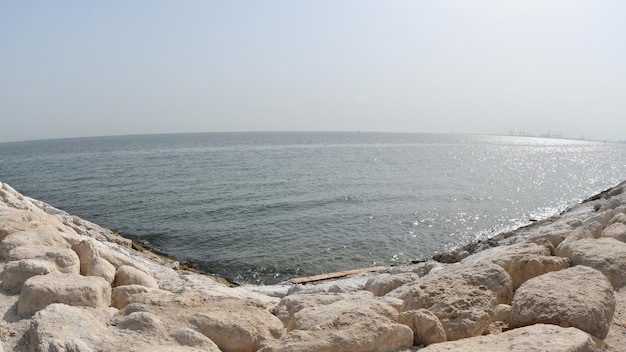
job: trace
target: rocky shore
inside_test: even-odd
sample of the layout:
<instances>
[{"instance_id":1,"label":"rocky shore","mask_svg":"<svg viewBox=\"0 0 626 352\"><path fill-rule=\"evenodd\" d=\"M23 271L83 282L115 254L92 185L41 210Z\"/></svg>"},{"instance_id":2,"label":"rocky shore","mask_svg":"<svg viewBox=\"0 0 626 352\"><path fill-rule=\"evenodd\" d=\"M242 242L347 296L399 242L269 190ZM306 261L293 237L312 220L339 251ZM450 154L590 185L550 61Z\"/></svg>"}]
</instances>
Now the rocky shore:
<instances>
[{"instance_id":1,"label":"rocky shore","mask_svg":"<svg viewBox=\"0 0 626 352\"><path fill-rule=\"evenodd\" d=\"M0 337L3 351L217 351L230 352L327 351L573 351L626 351L626 224L626 182L614 187L552 218L440 255L432 260L334 280L308 284L230 287L205 275L179 269L178 265L146 251L134 251L132 242L104 228L19 193L5 183L0 183L0 314Z\"/></svg>"}]
</instances>

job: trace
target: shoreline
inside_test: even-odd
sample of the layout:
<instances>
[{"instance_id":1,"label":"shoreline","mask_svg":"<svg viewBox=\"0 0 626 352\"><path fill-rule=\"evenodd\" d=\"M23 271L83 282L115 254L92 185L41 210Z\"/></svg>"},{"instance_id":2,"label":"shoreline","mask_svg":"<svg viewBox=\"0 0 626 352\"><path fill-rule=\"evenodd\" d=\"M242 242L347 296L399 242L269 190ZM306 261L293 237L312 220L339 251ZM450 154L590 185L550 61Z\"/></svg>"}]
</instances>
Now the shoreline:
<instances>
[{"instance_id":1,"label":"shoreline","mask_svg":"<svg viewBox=\"0 0 626 352\"><path fill-rule=\"evenodd\" d=\"M123 345L134 351L353 351L483 351L491 346L527 344L525 351L626 351L626 252L626 181L592 196L556 215L415 263L378 268L374 271L306 284L244 285L234 287L211 276L187 270L176 259L145 248L105 228L18 193L5 183L0 183L0 265L1 274L0 307L4 317L0 324L1 347L13 351L117 350Z\"/></svg>"}]
</instances>

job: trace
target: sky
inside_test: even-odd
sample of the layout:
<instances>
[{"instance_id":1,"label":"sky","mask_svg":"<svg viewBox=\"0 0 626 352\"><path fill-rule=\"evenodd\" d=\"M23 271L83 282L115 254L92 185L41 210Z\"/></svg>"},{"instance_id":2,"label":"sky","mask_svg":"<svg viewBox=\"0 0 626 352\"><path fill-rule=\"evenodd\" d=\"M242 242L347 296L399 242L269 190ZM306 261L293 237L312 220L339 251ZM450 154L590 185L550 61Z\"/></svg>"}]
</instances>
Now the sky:
<instances>
[{"instance_id":1,"label":"sky","mask_svg":"<svg viewBox=\"0 0 626 352\"><path fill-rule=\"evenodd\" d=\"M131 0L127 1L0 1L0 142L91 136L166 133L239 131L367 131L502 134L517 133L558 134L566 137L616 141L626 139L626 1L532 1L476 0L416 1L192 1Z\"/></svg>"}]
</instances>

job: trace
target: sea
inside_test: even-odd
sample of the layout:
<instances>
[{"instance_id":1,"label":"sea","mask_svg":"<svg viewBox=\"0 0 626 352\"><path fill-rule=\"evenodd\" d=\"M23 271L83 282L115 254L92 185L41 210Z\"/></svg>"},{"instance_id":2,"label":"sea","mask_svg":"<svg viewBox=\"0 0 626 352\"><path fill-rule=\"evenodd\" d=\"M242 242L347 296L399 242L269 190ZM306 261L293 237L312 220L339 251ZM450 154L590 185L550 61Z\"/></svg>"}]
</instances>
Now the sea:
<instances>
[{"instance_id":1,"label":"sea","mask_svg":"<svg viewBox=\"0 0 626 352\"><path fill-rule=\"evenodd\" d=\"M123 136L0 143L0 179L24 194L111 229L204 272L220 275L236 283L273 284L297 277L372 266L400 264L423 259L477 240L485 239L556 214L626 179L626 144L571 140L487 135L343 132L258 132L252 133L208 133Z\"/></svg>"}]
</instances>

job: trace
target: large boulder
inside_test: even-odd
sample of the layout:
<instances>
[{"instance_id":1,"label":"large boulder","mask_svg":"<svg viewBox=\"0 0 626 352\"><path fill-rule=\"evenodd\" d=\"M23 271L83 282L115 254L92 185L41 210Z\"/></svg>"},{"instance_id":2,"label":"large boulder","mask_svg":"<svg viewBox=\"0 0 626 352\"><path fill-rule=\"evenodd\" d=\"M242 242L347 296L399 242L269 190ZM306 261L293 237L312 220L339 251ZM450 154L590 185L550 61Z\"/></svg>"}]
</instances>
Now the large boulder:
<instances>
[{"instance_id":1,"label":"large boulder","mask_svg":"<svg viewBox=\"0 0 626 352\"><path fill-rule=\"evenodd\" d=\"M413 310L404 312L399 315L398 320L399 323L409 326L414 331L414 344L417 345L421 344L428 345L447 341L445 330L438 318L431 312L425 309L420 309L418 310Z\"/></svg>"},{"instance_id":2,"label":"large boulder","mask_svg":"<svg viewBox=\"0 0 626 352\"><path fill-rule=\"evenodd\" d=\"M491 248L474 254L462 260L462 263L468 264L471 263L477 263L483 261L491 261L501 266L506 269L514 257L522 255L536 255L549 256L551 253L551 249L553 249L552 242L546 239L544 240L535 239L531 241L522 242L507 246L500 246Z\"/></svg>"},{"instance_id":3,"label":"large boulder","mask_svg":"<svg viewBox=\"0 0 626 352\"><path fill-rule=\"evenodd\" d=\"M158 289L159 286L156 280L150 275L134 267L125 265L118 268L115 277L113 284L114 287L126 285L139 285Z\"/></svg>"},{"instance_id":4,"label":"large boulder","mask_svg":"<svg viewBox=\"0 0 626 352\"><path fill-rule=\"evenodd\" d=\"M376 296L382 296L403 285L408 283L413 282L419 279L419 275L415 273L411 272L406 272L392 275L386 273L378 275L368 280L365 285L365 289L371 292Z\"/></svg>"},{"instance_id":5,"label":"large boulder","mask_svg":"<svg viewBox=\"0 0 626 352\"><path fill-rule=\"evenodd\" d=\"M518 327L541 323L549 323L564 326L572 326L584 331L600 339L604 339L609 330L616 304L612 285L602 273L594 269L583 266L576 266L564 270L548 273L532 279L523 284L516 292L513 299L512 325Z\"/></svg>"},{"instance_id":6,"label":"large boulder","mask_svg":"<svg viewBox=\"0 0 626 352\"><path fill-rule=\"evenodd\" d=\"M17 311L19 315L24 316L31 315L51 304L56 303L61 303L73 306L82 306L98 308L102 308L109 307L111 299L111 287L107 281L99 277L87 277L74 274L64 274L53 273L45 275L33 276L26 281L23 286L19 297Z\"/></svg>"},{"instance_id":7,"label":"large boulder","mask_svg":"<svg viewBox=\"0 0 626 352\"><path fill-rule=\"evenodd\" d=\"M6 260L7 260L10 251L20 246L33 245L38 245L51 247L70 248L69 243L56 231L49 231L29 230L27 231L21 231L12 233L6 236L0 243L0 256Z\"/></svg>"},{"instance_id":8,"label":"large boulder","mask_svg":"<svg viewBox=\"0 0 626 352\"><path fill-rule=\"evenodd\" d=\"M60 231L62 235L68 235L73 231L65 226L59 221L53 217L45 213L33 205L30 205L33 209L26 210L20 209L0 207L0 241L10 234L23 231L32 231L37 232L52 233Z\"/></svg>"},{"instance_id":9,"label":"large boulder","mask_svg":"<svg viewBox=\"0 0 626 352\"><path fill-rule=\"evenodd\" d=\"M278 340L259 351L266 352L280 351L285 352L294 351L344 352L353 351L374 352L395 351L401 348L407 348L413 345L413 331L407 326L395 322L398 314L394 308L382 302L372 299L359 300L355 299L344 299L325 305L304 308L294 314L294 322L290 328L295 328Z\"/></svg>"},{"instance_id":10,"label":"large boulder","mask_svg":"<svg viewBox=\"0 0 626 352\"><path fill-rule=\"evenodd\" d=\"M613 238L600 238L598 239L582 239L568 244L562 247L559 255L568 258L572 265L582 265L591 267L603 273L610 281L614 288L619 288L626 285L626 243L617 240Z\"/></svg>"},{"instance_id":11,"label":"large boulder","mask_svg":"<svg viewBox=\"0 0 626 352\"><path fill-rule=\"evenodd\" d=\"M411 285L410 289L399 297L404 303L401 309L403 312L422 309L430 311L438 318L445 330L447 340L456 340L480 335L485 332L491 321L497 302L496 296L488 287L470 285L463 281L445 276L437 279Z\"/></svg>"},{"instance_id":12,"label":"large boulder","mask_svg":"<svg viewBox=\"0 0 626 352\"><path fill-rule=\"evenodd\" d=\"M111 340L112 332L105 322L98 318L94 309L79 307L73 307L63 304L52 304L34 314L31 320L30 329L28 334L30 350L40 352L62 351L85 352L97 350L107 346L111 349L115 343Z\"/></svg>"},{"instance_id":13,"label":"large boulder","mask_svg":"<svg viewBox=\"0 0 626 352\"><path fill-rule=\"evenodd\" d=\"M68 273L79 273L80 266L80 262L79 258L72 250L67 248L53 247L41 245L26 245L17 247L9 251L5 258L6 261L13 261L27 259L39 259L49 261L55 264L59 272Z\"/></svg>"},{"instance_id":14,"label":"large boulder","mask_svg":"<svg viewBox=\"0 0 626 352\"><path fill-rule=\"evenodd\" d=\"M607 237L616 239L622 242L626 242L626 224L621 222L616 222L606 227L608 228L605 228L601 235L601 237ZM626 215L622 214L619 215L624 215L626 218Z\"/></svg>"},{"instance_id":15,"label":"large boulder","mask_svg":"<svg viewBox=\"0 0 626 352\"><path fill-rule=\"evenodd\" d=\"M409 347L413 345L413 333L409 327L396 323L398 311L383 299L376 299L371 292L363 291L351 293L300 294L285 297L280 302L276 312L287 328L288 333L279 340L260 350L265 352L276 351L393 351L403 347Z\"/></svg>"},{"instance_id":16,"label":"large boulder","mask_svg":"<svg viewBox=\"0 0 626 352\"><path fill-rule=\"evenodd\" d=\"M31 277L39 275L44 275L55 272L58 272L53 264L47 261L32 259L24 259L26 260L13 261L5 264L2 282L2 288L6 290L11 290L15 288L20 289L24 283Z\"/></svg>"},{"instance_id":17,"label":"large boulder","mask_svg":"<svg viewBox=\"0 0 626 352\"><path fill-rule=\"evenodd\" d=\"M210 292L205 291L174 293L158 290L154 290L150 292L134 294L128 297L120 313L129 315L135 312L148 312L159 318L160 322L165 326L176 326L187 325L212 340L223 352L254 352L282 335L283 325L279 319L270 313L269 308L257 300L243 297L217 296Z\"/></svg>"},{"instance_id":18,"label":"large boulder","mask_svg":"<svg viewBox=\"0 0 626 352\"><path fill-rule=\"evenodd\" d=\"M59 247L52 247L40 245L25 245L11 249L4 258L8 261L5 267L2 285L4 289L20 288L25 281L31 277L37 275L42 275L50 273L62 273L79 274L79 269L80 265L78 256L70 249Z\"/></svg>"},{"instance_id":19,"label":"large boulder","mask_svg":"<svg viewBox=\"0 0 626 352\"><path fill-rule=\"evenodd\" d=\"M589 228L586 226L580 226L572 231L572 233L560 243L558 247L555 248L554 253L557 256L564 256L563 252L570 244L583 239L592 239L596 238Z\"/></svg>"},{"instance_id":20,"label":"large boulder","mask_svg":"<svg viewBox=\"0 0 626 352\"><path fill-rule=\"evenodd\" d=\"M512 330L499 334L480 336L457 341L446 342L430 345L425 348L420 350L420 352L474 352L497 351L534 352L597 352L595 343L588 334L575 328L564 328L553 325L537 324L530 326Z\"/></svg>"},{"instance_id":21,"label":"large boulder","mask_svg":"<svg viewBox=\"0 0 626 352\"><path fill-rule=\"evenodd\" d=\"M341 300L367 300L374 297L372 293L367 291L357 291L359 292L347 293L327 293L305 294L295 294L284 297L279 303L276 309L276 315L283 323L287 327L295 325L293 320L296 313L305 308L328 305Z\"/></svg>"},{"instance_id":22,"label":"large boulder","mask_svg":"<svg viewBox=\"0 0 626 352\"><path fill-rule=\"evenodd\" d=\"M145 293L150 292L155 290L145 286L139 285L124 285L112 288L111 302L111 306L119 309L123 308L126 304L128 298L134 294Z\"/></svg>"},{"instance_id":23,"label":"large boulder","mask_svg":"<svg viewBox=\"0 0 626 352\"><path fill-rule=\"evenodd\" d=\"M115 278L116 268L106 260L100 257L99 253L94 244L91 240L84 240L75 244L70 248L77 254L80 259L80 271L81 275L90 276L98 276L102 277L110 283L112 284Z\"/></svg>"},{"instance_id":24,"label":"large boulder","mask_svg":"<svg viewBox=\"0 0 626 352\"><path fill-rule=\"evenodd\" d=\"M196 331L191 329L186 328L178 331L174 334L175 339L180 345L185 346L196 348L208 352L221 352L218 346L214 342L204 335Z\"/></svg>"},{"instance_id":25,"label":"large boulder","mask_svg":"<svg viewBox=\"0 0 626 352\"><path fill-rule=\"evenodd\" d=\"M521 255L513 258L507 270L512 280L512 289L515 291L525 282L530 279L544 274L549 272L561 270L569 267L570 265L568 258L550 256L534 255Z\"/></svg>"}]
</instances>

